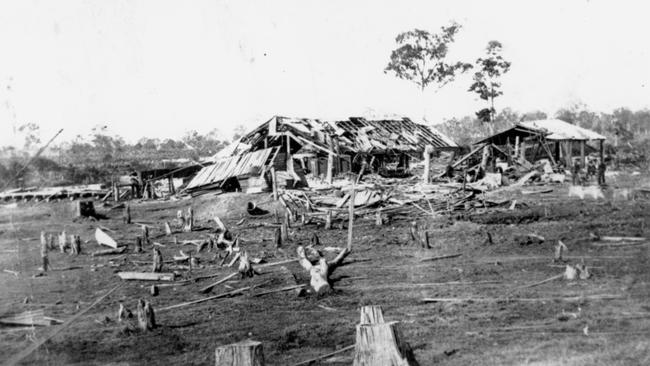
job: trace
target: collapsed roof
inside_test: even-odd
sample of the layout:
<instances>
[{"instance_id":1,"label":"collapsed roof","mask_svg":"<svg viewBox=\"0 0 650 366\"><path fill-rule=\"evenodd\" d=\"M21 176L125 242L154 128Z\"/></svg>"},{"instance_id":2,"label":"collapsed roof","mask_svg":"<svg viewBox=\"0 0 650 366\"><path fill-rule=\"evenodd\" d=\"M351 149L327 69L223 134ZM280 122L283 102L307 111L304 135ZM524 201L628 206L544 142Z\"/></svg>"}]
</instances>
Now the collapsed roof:
<instances>
[{"instance_id":1,"label":"collapsed roof","mask_svg":"<svg viewBox=\"0 0 650 366\"><path fill-rule=\"evenodd\" d=\"M599 134L594 131L583 128L558 119L547 119L543 120L527 121L521 122L510 128L476 142L476 144L487 143L491 143L497 145L505 145L509 139L512 144L518 136L521 139L527 138L533 136L543 137L547 140L560 141L572 140L577 141L600 140L606 140L605 136Z\"/></svg>"}]
</instances>

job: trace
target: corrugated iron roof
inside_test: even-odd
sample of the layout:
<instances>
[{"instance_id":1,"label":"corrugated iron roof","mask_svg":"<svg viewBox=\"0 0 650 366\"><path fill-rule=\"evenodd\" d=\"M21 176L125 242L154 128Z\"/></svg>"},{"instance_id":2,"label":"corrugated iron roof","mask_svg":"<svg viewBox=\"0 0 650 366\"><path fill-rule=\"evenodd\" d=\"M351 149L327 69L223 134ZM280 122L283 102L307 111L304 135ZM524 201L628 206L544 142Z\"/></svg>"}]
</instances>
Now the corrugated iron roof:
<instances>
[{"instance_id":1,"label":"corrugated iron roof","mask_svg":"<svg viewBox=\"0 0 650 366\"><path fill-rule=\"evenodd\" d=\"M249 174L256 169L261 172L271 154L275 148L270 148L217 159L214 164L203 168L197 174L190 182L186 188L188 190L196 189L203 186L220 183L231 177L239 177Z\"/></svg>"},{"instance_id":2,"label":"corrugated iron roof","mask_svg":"<svg viewBox=\"0 0 650 366\"><path fill-rule=\"evenodd\" d=\"M593 131L569 123L558 119L546 119L544 120L526 121L519 124L524 126L544 131L550 133L545 138L549 140L605 140L606 137Z\"/></svg>"}]
</instances>

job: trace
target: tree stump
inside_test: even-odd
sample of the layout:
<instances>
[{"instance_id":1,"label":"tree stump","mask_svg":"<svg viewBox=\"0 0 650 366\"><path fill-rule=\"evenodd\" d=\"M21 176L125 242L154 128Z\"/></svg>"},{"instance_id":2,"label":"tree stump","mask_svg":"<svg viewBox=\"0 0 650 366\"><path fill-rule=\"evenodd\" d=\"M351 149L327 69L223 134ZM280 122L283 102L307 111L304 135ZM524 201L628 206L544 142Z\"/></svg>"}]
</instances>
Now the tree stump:
<instances>
[{"instance_id":1,"label":"tree stump","mask_svg":"<svg viewBox=\"0 0 650 366\"><path fill-rule=\"evenodd\" d=\"M142 299L139 299L137 312L138 324L139 328L143 331L150 331L156 327L155 316L154 310L150 303Z\"/></svg>"},{"instance_id":2,"label":"tree stump","mask_svg":"<svg viewBox=\"0 0 650 366\"><path fill-rule=\"evenodd\" d=\"M162 255L159 249L155 247L153 249L153 263L152 272L158 273L162 271L163 262Z\"/></svg>"},{"instance_id":3,"label":"tree stump","mask_svg":"<svg viewBox=\"0 0 650 366\"><path fill-rule=\"evenodd\" d=\"M420 243L423 249L429 249L432 247L430 247L428 231L423 231L420 236Z\"/></svg>"},{"instance_id":4,"label":"tree stump","mask_svg":"<svg viewBox=\"0 0 650 366\"><path fill-rule=\"evenodd\" d=\"M150 289L150 292L151 296L157 296L159 294L159 290L158 286L154 285L152 285Z\"/></svg>"},{"instance_id":5,"label":"tree stump","mask_svg":"<svg viewBox=\"0 0 650 366\"><path fill-rule=\"evenodd\" d=\"M328 210L325 219L325 229L328 230L332 229L332 211L330 210Z\"/></svg>"},{"instance_id":6,"label":"tree stump","mask_svg":"<svg viewBox=\"0 0 650 366\"><path fill-rule=\"evenodd\" d=\"M368 306L363 306L360 311L360 324L367 324L384 323L383 310L381 306L377 305L370 305Z\"/></svg>"},{"instance_id":7,"label":"tree stump","mask_svg":"<svg viewBox=\"0 0 650 366\"><path fill-rule=\"evenodd\" d=\"M265 366L262 343L260 342L250 340L246 340L238 343L217 347L215 351L215 366Z\"/></svg>"},{"instance_id":8,"label":"tree stump","mask_svg":"<svg viewBox=\"0 0 650 366\"><path fill-rule=\"evenodd\" d=\"M173 233L170 226L168 222L165 222L164 227L165 225L165 232L167 236L173 235L171 234Z\"/></svg>"},{"instance_id":9,"label":"tree stump","mask_svg":"<svg viewBox=\"0 0 650 366\"><path fill-rule=\"evenodd\" d=\"M289 238L288 233L288 225L287 221L286 221L282 223L280 229L281 227L281 238L283 243L284 243L288 242Z\"/></svg>"},{"instance_id":10,"label":"tree stump","mask_svg":"<svg viewBox=\"0 0 650 366\"><path fill-rule=\"evenodd\" d=\"M182 210L178 210L177 213L177 220L179 224L178 228L180 228L180 230L184 230L185 226L185 218L183 214Z\"/></svg>"},{"instance_id":11,"label":"tree stump","mask_svg":"<svg viewBox=\"0 0 650 366\"><path fill-rule=\"evenodd\" d=\"M57 246L55 244L55 238L53 234L48 234L48 248L51 250L55 250Z\"/></svg>"},{"instance_id":12,"label":"tree stump","mask_svg":"<svg viewBox=\"0 0 650 366\"><path fill-rule=\"evenodd\" d=\"M185 232L190 232L193 230L194 222L193 210L191 206L189 206L187 212L185 216L185 224L183 228L184 233Z\"/></svg>"},{"instance_id":13,"label":"tree stump","mask_svg":"<svg viewBox=\"0 0 650 366\"><path fill-rule=\"evenodd\" d=\"M140 237L136 237L134 252L137 253L141 253L142 251L142 238Z\"/></svg>"},{"instance_id":14,"label":"tree stump","mask_svg":"<svg viewBox=\"0 0 650 366\"><path fill-rule=\"evenodd\" d=\"M564 253L568 250L567 246L560 240L559 239L557 246L556 244L555 251L554 262L562 262L564 261L563 257Z\"/></svg>"},{"instance_id":15,"label":"tree stump","mask_svg":"<svg viewBox=\"0 0 650 366\"><path fill-rule=\"evenodd\" d=\"M59 233L58 242L59 248L61 253L65 253L66 252L67 244L67 236L65 231L63 231L60 235Z\"/></svg>"},{"instance_id":16,"label":"tree stump","mask_svg":"<svg viewBox=\"0 0 650 366\"><path fill-rule=\"evenodd\" d=\"M118 312L117 318L119 322L120 322L127 319L128 318L132 318L133 316L132 312L127 308L120 302Z\"/></svg>"},{"instance_id":17,"label":"tree stump","mask_svg":"<svg viewBox=\"0 0 650 366\"><path fill-rule=\"evenodd\" d=\"M48 249L48 245L49 245L47 241L41 243L41 251L40 251L42 263L42 268L43 272L47 272L49 268Z\"/></svg>"},{"instance_id":18,"label":"tree stump","mask_svg":"<svg viewBox=\"0 0 650 366\"><path fill-rule=\"evenodd\" d=\"M380 207L376 212L375 223L376 226L383 226L383 224L382 211Z\"/></svg>"},{"instance_id":19,"label":"tree stump","mask_svg":"<svg viewBox=\"0 0 650 366\"><path fill-rule=\"evenodd\" d=\"M144 225L141 226L142 234L142 244L146 245L150 245L149 230L148 226Z\"/></svg>"},{"instance_id":20,"label":"tree stump","mask_svg":"<svg viewBox=\"0 0 650 366\"><path fill-rule=\"evenodd\" d=\"M81 240L79 235L71 235L71 253L75 255L80 255L81 253Z\"/></svg>"},{"instance_id":21,"label":"tree stump","mask_svg":"<svg viewBox=\"0 0 650 366\"><path fill-rule=\"evenodd\" d=\"M356 330L355 356L354 357L353 366L419 366L409 345L404 341L398 326L399 322L384 322L383 315L380 307L376 306L369 306L361 308L361 318Z\"/></svg>"},{"instance_id":22,"label":"tree stump","mask_svg":"<svg viewBox=\"0 0 650 366\"><path fill-rule=\"evenodd\" d=\"M281 248L282 246L282 228L276 228L274 234L274 244L276 248Z\"/></svg>"},{"instance_id":23,"label":"tree stump","mask_svg":"<svg viewBox=\"0 0 650 366\"><path fill-rule=\"evenodd\" d=\"M310 242L310 243L312 247L321 245L320 244L320 243L318 235L314 232L311 237Z\"/></svg>"},{"instance_id":24,"label":"tree stump","mask_svg":"<svg viewBox=\"0 0 650 366\"><path fill-rule=\"evenodd\" d=\"M123 222L126 224L131 224L131 214L130 205L128 204L126 204L123 214Z\"/></svg>"},{"instance_id":25,"label":"tree stump","mask_svg":"<svg viewBox=\"0 0 650 366\"><path fill-rule=\"evenodd\" d=\"M253 277L253 276L255 272L249 259L246 251L243 251L240 255L239 260L239 264L238 271L241 275L241 279L248 277Z\"/></svg>"}]
</instances>

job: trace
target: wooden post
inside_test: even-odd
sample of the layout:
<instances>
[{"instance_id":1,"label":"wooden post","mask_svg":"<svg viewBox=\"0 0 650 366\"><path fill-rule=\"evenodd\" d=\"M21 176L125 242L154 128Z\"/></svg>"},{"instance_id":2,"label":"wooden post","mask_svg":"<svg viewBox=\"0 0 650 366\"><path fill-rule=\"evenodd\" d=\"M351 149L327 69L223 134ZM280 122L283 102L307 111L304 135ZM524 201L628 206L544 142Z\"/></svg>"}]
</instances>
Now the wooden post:
<instances>
[{"instance_id":1,"label":"wooden post","mask_svg":"<svg viewBox=\"0 0 650 366\"><path fill-rule=\"evenodd\" d=\"M426 145L423 155L424 155L424 163L423 182L429 184L430 180L431 156L433 152L434 148L430 145Z\"/></svg>"},{"instance_id":2,"label":"wooden post","mask_svg":"<svg viewBox=\"0 0 650 366\"><path fill-rule=\"evenodd\" d=\"M372 306L362 307L360 324L357 325L355 351L353 366L373 366L377 365L404 366L415 366L419 365L415 358L412 350L408 343L404 341L398 327L399 322L384 322L383 315L380 307Z\"/></svg>"},{"instance_id":3,"label":"wooden post","mask_svg":"<svg viewBox=\"0 0 650 366\"><path fill-rule=\"evenodd\" d=\"M483 170L484 171L486 171L487 167L488 160L490 153L490 145L488 144L486 144L483 148L481 161L480 166Z\"/></svg>"},{"instance_id":4,"label":"wooden post","mask_svg":"<svg viewBox=\"0 0 650 366\"><path fill-rule=\"evenodd\" d=\"M281 225L281 235L282 243L284 243L288 242L288 225L286 219Z\"/></svg>"},{"instance_id":5,"label":"wooden post","mask_svg":"<svg viewBox=\"0 0 650 366\"><path fill-rule=\"evenodd\" d=\"M272 184L273 198L275 202L276 200L277 202L278 198L277 181L275 168L273 167L271 167L271 176Z\"/></svg>"},{"instance_id":6,"label":"wooden post","mask_svg":"<svg viewBox=\"0 0 650 366\"><path fill-rule=\"evenodd\" d=\"M572 153L573 141L568 139L565 143L566 153L565 159L566 167L570 170L573 165L572 160Z\"/></svg>"},{"instance_id":7,"label":"wooden post","mask_svg":"<svg viewBox=\"0 0 650 366\"><path fill-rule=\"evenodd\" d=\"M580 161L581 167L584 169L586 167L585 154L585 149L586 141L582 140L581 142L580 140Z\"/></svg>"},{"instance_id":8,"label":"wooden post","mask_svg":"<svg viewBox=\"0 0 650 366\"><path fill-rule=\"evenodd\" d=\"M348 234L348 238L347 247L348 251L351 251L353 235L354 212L355 196L355 185L353 182L352 187L350 194L349 203L349 219Z\"/></svg>"},{"instance_id":9,"label":"wooden post","mask_svg":"<svg viewBox=\"0 0 650 366\"><path fill-rule=\"evenodd\" d=\"M123 222L126 224L131 224L131 214L130 205L127 203L124 210L123 215Z\"/></svg>"},{"instance_id":10,"label":"wooden post","mask_svg":"<svg viewBox=\"0 0 650 366\"><path fill-rule=\"evenodd\" d=\"M333 142L334 137L330 135L328 140L330 152L328 155L327 165L326 180L328 184L333 184L334 168L335 159L334 152L334 140Z\"/></svg>"},{"instance_id":11,"label":"wooden post","mask_svg":"<svg viewBox=\"0 0 650 366\"><path fill-rule=\"evenodd\" d=\"M265 366L262 343L251 340L247 340L238 343L217 347L215 351L215 366Z\"/></svg>"},{"instance_id":12,"label":"wooden post","mask_svg":"<svg viewBox=\"0 0 650 366\"><path fill-rule=\"evenodd\" d=\"M71 238L71 246L72 250L71 253L77 255L81 254L81 240L79 235L72 235Z\"/></svg>"},{"instance_id":13,"label":"wooden post","mask_svg":"<svg viewBox=\"0 0 650 366\"><path fill-rule=\"evenodd\" d=\"M275 231L274 239L274 243L276 248L281 248L282 246L282 228L276 228Z\"/></svg>"},{"instance_id":14,"label":"wooden post","mask_svg":"<svg viewBox=\"0 0 650 366\"><path fill-rule=\"evenodd\" d=\"M184 232L191 232L193 229L194 220L193 211L192 206L188 207L187 213L185 217L185 225L183 229Z\"/></svg>"},{"instance_id":15,"label":"wooden post","mask_svg":"<svg viewBox=\"0 0 650 366\"><path fill-rule=\"evenodd\" d=\"M137 253L141 253L142 251L142 238L138 236L139 237L136 237L134 252Z\"/></svg>"},{"instance_id":16,"label":"wooden post","mask_svg":"<svg viewBox=\"0 0 650 366\"><path fill-rule=\"evenodd\" d=\"M41 251L40 251L42 262L42 268L43 272L47 272L49 268L48 250L49 242L47 241L43 241L42 239L41 244ZM41 237L45 235L43 231Z\"/></svg>"},{"instance_id":17,"label":"wooden post","mask_svg":"<svg viewBox=\"0 0 650 366\"><path fill-rule=\"evenodd\" d=\"M144 245L150 245L149 232L148 226L144 225L141 226L142 236L142 241Z\"/></svg>"},{"instance_id":18,"label":"wooden post","mask_svg":"<svg viewBox=\"0 0 650 366\"><path fill-rule=\"evenodd\" d=\"M175 189L173 181L173 177L171 174L168 178L168 189L170 193L171 194L175 194Z\"/></svg>"},{"instance_id":19,"label":"wooden post","mask_svg":"<svg viewBox=\"0 0 650 366\"><path fill-rule=\"evenodd\" d=\"M599 140L599 154L601 164L603 161L604 163L604 140Z\"/></svg>"},{"instance_id":20,"label":"wooden post","mask_svg":"<svg viewBox=\"0 0 650 366\"><path fill-rule=\"evenodd\" d=\"M519 159L520 145L520 136L516 136L515 139L514 155L516 159Z\"/></svg>"},{"instance_id":21,"label":"wooden post","mask_svg":"<svg viewBox=\"0 0 650 366\"><path fill-rule=\"evenodd\" d=\"M330 210L328 210L326 214L325 228L326 230L330 230L332 227L332 211Z\"/></svg>"},{"instance_id":22,"label":"wooden post","mask_svg":"<svg viewBox=\"0 0 650 366\"><path fill-rule=\"evenodd\" d=\"M382 210L380 207L376 212L375 225L378 226L382 226L383 224L382 214Z\"/></svg>"},{"instance_id":23,"label":"wooden post","mask_svg":"<svg viewBox=\"0 0 650 366\"><path fill-rule=\"evenodd\" d=\"M162 255L159 249L155 247L153 249L153 263L152 272L157 273L161 272L162 270L163 262Z\"/></svg>"},{"instance_id":24,"label":"wooden post","mask_svg":"<svg viewBox=\"0 0 650 366\"><path fill-rule=\"evenodd\" d=\"M115 202L118 202L119 200L119 188L118 183L116 183L114 182L112 187L113 189L113 198Z\"/></svg>"}]
</instances>

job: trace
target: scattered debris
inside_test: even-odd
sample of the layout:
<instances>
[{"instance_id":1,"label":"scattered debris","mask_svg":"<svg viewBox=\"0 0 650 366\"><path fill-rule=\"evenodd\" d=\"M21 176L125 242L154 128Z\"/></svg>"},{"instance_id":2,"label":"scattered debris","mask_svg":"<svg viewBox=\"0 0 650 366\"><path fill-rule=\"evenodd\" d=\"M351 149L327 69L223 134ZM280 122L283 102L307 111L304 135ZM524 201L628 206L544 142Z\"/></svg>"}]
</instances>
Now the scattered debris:
<instances>
[{"instance_id":1,"label":"scattered debris","mask_svg":"<svg viewBox=\"0 0 650 366\"><path fill-rule=\"evenodd\" d=\"M97 228L95 232L95 238L98 244L104 245L117 249L118 245L116 241L114 240L107 234L99 228Z\"/></svg>"}]
</instances>

